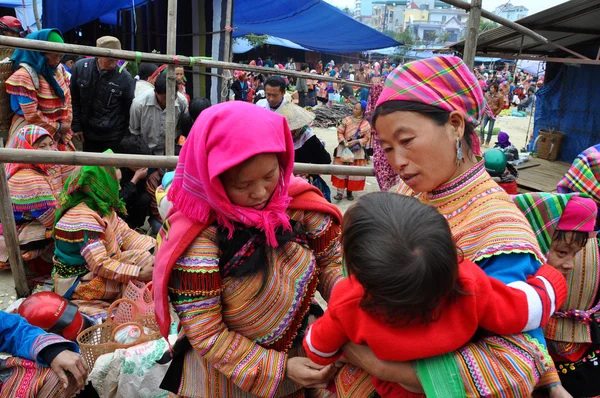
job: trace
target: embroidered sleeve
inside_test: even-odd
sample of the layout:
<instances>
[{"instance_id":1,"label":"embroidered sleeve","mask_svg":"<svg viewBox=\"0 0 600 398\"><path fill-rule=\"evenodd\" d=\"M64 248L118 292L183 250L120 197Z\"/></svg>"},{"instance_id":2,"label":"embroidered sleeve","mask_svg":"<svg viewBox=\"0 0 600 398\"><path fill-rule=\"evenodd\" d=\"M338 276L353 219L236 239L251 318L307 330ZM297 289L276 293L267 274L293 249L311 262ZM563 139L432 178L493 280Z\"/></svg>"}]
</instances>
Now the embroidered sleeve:
<instances>
[{"instance_id":1,"label":"embroidered sleeve","mask_svg":"<svg viewBox=\"0 0 600 398\"><path fill-rule=\"evenodd\" d=\"M23 98L19 103L24 117L29 124L34 124L44 128L54 135L57 131L60 122L50 121L39 108L38 103L38 94L33 83L29 72L23 68L19 68L6 82L6 89L7 93Z\"/></svg>"},{"instance_id":2,"label":"embroidered sleeve","mask_svg":"<svg viewBox=\"0 0 600 398\"><path fill-rule=\"evenodd\" d=\"M302 222L308 238L310 249L314 252L317 263L320 269L318 290L326 301L328 301L332 290L335 285L343 276L342 267L341 242L340 241L341 228L339 224L333 220L331 216L323 213L311 212L305 211Z\"/></svg>"},{"instance_id":3,"label":"embroidered sleeve","mask_svg":"<svg viewBox=\"0 0 600 398\"><path fill-rule=\"evenodd\" d=\"M241 389L259 397L273 397L285 376L285 366L287 358L285 353L264 348L238 333L229 330L223 320L221 298L222 282L220 276L218 263L220 252L216 243L216 227L209 227L200 234L175 264L169 283L170 296L187 337L197 353L209 361L216 369L227 377Z\"/></svg>"},{"instance_id":4,"label":"embroidered sleeve","mask_svg":"<svg viewBox=\"0 0 600 398\"><path fill-rule=\"evenodd\" d=\"M48 229L53 229L55 211L58 204L50 184L41 174L33 170L26 169L19 171L8 180L9 189L11 196L13 211L21 213L37 214L37 219Z\"/></svg>"},{"instance_id":5,"label":"embroidered sleeve","mask_svg":"<svg viewBox=\"0 0 600 398\"><path fill-rule=\"evenodd\" d=\"M340 142L340 143L346 139L345 135L346 129L347 119L343 119L337 129L338 142Z\"/></svg>"},{"instance_id":6,"label":"embroidered sleeve","mask_svg":"<svg viewBox=\"0 0 600 398\"><path fill-rule=\"evenodd\" d=\"M117 222L118 228L122 237L121 249L125 251L134 250L140 250L151 251L156 245L156 241L153 237L146 235L141 234L136 231L132 229L119 217L115 215L117 218Z\"/></svg>"},{"instance_id":7,"label":"embroidered sleeve","mask_svg":"<svg viewBox=\"0 0 600 398\"><path fill-rule=\"evenodd\" d=\"M123 252L121 258L116 258L115 255L108 252L103 240L92 240L84 244L80 252L82 256L86 261L88 269L94 274L106 279L113 280L124 283L138 276L142 266L153 262L153 257L148 251L138 250Z\"/></svg>"}]
</instances>

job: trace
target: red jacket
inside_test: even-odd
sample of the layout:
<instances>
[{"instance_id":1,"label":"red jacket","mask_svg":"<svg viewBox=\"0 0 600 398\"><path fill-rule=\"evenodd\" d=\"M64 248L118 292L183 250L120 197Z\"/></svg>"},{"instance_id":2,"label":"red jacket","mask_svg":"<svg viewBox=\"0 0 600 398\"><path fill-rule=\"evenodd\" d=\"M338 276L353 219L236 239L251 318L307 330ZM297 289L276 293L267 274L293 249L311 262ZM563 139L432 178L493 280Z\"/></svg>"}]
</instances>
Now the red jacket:
<instances>
[{"instance_id":1,"label":"red jacket","mask_svg":"<svg viewBox=\"0 0 600 398\"><path fill-rule=\"evenodd\" d=\"M479 327L499 335L512 334L538 328L546 323L552 312L565 301L567 288L565 279L558 271L547 265L543 265L534 276L529 278L526 284L509 286L487 275L473 262L464 259L459 265L459 287L465 294L441 302L438 320L425 324L417 320L401 327L387 323L382 319L362 310L359 305L365 289L352 276L339 282L334 289L325 315L310 326L303 343L307 355L314 363L326 365L340 358L342 346L349 341L359 344L367 344L380 360L408 361L441 355L458 349L470 341ZM385 382L373 380L377 390L389 393L391 387L401 389L400 385L393 383L384 387ZM526 292L533 288L543 297L542 301ZM531 319L541 319L541 323L532 324Z\"/></svg>"}]
</instances>

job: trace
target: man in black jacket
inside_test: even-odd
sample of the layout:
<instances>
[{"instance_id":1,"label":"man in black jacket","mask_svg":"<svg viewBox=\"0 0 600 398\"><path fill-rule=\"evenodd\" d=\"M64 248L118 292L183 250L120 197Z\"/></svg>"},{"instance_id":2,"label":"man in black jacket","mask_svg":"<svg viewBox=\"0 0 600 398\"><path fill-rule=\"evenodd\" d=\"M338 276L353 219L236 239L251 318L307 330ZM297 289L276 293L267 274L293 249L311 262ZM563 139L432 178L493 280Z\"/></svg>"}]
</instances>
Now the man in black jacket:
<instances>
[{"instance_id":1,"label":"man in black jacket","mask_svg":"<svg viewBox=\"0 0 600 398\"><path fill-rule=\"evenodd\" d=\"M107 149L117 150L120 142L127 132L129 124L129 116L130 108L134 95L135 83L130 74L124 68L121 72L117 66L118 59L99 57L82 59L76 63L72 73L70 90L72 98L73 116L72 129L76 138L83 141L83 150L87 152L103 152ZM100 48L121 49L120 41L116 37L105 36L98 39L96 46Z\"/></svg>"}]
</instances>

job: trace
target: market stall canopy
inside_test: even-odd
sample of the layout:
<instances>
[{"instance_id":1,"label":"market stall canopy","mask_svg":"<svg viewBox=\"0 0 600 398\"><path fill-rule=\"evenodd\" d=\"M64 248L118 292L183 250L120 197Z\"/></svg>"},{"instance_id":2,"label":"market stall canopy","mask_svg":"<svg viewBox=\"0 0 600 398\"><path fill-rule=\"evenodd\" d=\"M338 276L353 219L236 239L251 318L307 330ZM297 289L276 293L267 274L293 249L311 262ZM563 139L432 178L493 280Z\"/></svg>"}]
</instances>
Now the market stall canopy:
<instances>
[{"instance_id":1,"label":"market stall canopy","mask_svg":"<svg viewBox=\"0 0 600 398\"><path fill-rule=\"evenodd\" d=\"M517 23L530 29L559 45L569 48L600 41L600 30L597 23L600 19L600 0L570 0L562 4L524 18L517 21ZM477 53L495 55L502 57L502 55L543 55L550 56L563 55L560 50L550 45L538 42L529 37L524 37L519 33L507 27L502 26L482 33L477 39ZM464 50L465 42L461 41L450 46L450 49L461 52Z\"/></svg>"},{"instance_id":2,"label":"market stall canopy","mask_svg":"<svg viewBox=\"0 0 600 398\"><path fill-rule=\"evenodd\" d=\"M249 34L264 34L289 40L301 46L312 50L331 53L349 53L396 46L400 44L391 38L355 20L335 7L320 0L234 0L234 37L240 37Z\"/></svg>"},{"instance_id":3,"label":"market stall canopy","mask_svg":"<svg viewBox=\"0 0 600 398\"><path fill-rule=\"evenodd\" d=\"M310 51L312 51L288 40L275 37L271 36L268 36L265 42L266 44L279 46L289 48ZM255 47L246 39L242 37L240 38L236 38L233 43L232 50L233 54L240 54L245 53L253 49Z\"/></svg>"}]
</instances>

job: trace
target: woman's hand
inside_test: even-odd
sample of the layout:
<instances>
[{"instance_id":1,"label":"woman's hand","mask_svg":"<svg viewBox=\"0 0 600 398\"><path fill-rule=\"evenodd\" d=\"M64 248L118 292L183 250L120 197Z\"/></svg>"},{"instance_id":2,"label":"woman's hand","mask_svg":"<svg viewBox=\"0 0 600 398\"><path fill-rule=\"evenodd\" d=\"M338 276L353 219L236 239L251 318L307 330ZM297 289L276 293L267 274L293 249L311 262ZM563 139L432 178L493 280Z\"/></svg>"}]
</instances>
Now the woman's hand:
<instances>
[{"instance_id":1,"label":"woman's hand","mask_svg":"<svg viewBox=\"0 0 600 398\"><path fill-rule=\"evenodd\" d=\"M305 357L295 357L287 359L286 370L286 376L296 383L306 388L317 388L322 389L327 388L329 382L337 372L339 369L332 365L323 366L315 364L309 359Z\"/></svg>"},{"instance_id":2,"label":"woman's hand","mask_svg":"<svg viewBox=\"0 0 600 398\"><path fill-rule=\"evenodd\" d=\"M350 342L343 346L344 355L350 363L364 370L368 373L381 380L402 384L404 388L414 393L424 393L421 384L411 363L409 362L401 362L385 361L379 360L368 346L364 345L358 345Z\"/></svg>"},{"instance_id":3,"label":"woman's hand","mask_svg":"<svg viewBox=\"0 0 600 398\"><path fill-rule=\"evenodd\" d=\"M548 389L549 397L550 398L573 398L571 394L560 384L559 384Z\"/></svg>"},{"instance_id":4,"label":"woman's hand","mask_svg":"<svg viewBox=\"0 0 600 398\"><path fill-rule=\"evenodd\" d=\"M50 364L51 369L56 373L62 384L64 389L70 393L70 395L65 394L65 396L71 396L83 387L88 377L88 366L80 355L74 352L67 350L60 353L54 358ZM67 371L73 376L70 381L66 373Z\"/></svg>"},{"instance_id":5,"label":"woman's hand","mask_svg":"<svg viewBox=\"0 0 600 398\"><path fill-rule=\"evenodd\" d=\"M153 269L154 268L153 264L149 264L142 267L139 274L137 279L144 282L152 281Z\"/></svg>"}]
</instances>

